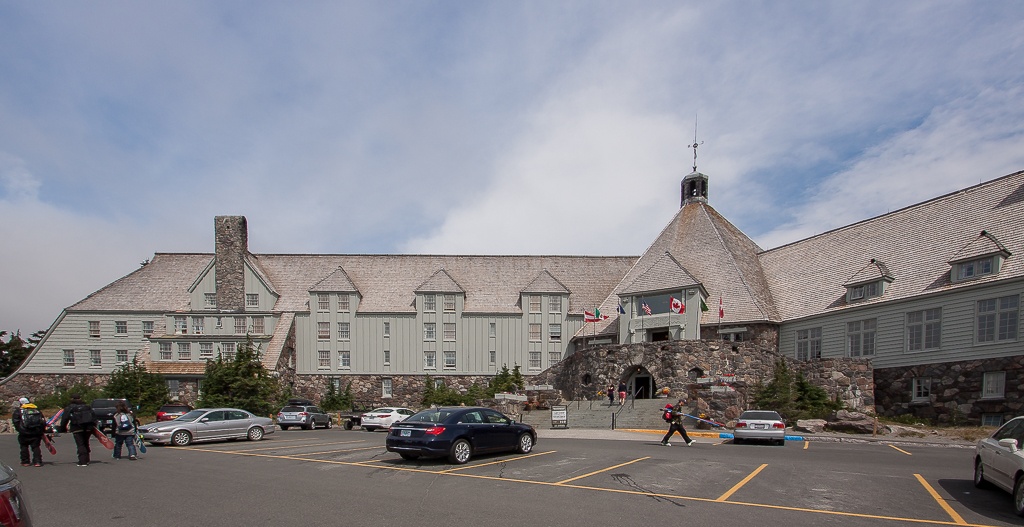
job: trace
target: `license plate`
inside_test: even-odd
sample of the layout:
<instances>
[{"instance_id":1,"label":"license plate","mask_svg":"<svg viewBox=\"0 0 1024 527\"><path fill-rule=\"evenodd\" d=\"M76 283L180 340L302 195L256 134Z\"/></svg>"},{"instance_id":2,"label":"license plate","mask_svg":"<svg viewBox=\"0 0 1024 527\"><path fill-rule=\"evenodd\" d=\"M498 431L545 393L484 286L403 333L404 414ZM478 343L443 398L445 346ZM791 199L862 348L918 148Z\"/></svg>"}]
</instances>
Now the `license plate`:
<instances>
[{"instance_id":1,"label":"license plate","mask_svg":"<svg viewBox=\"0 0 1024 527\"><path fill-rule=\"evenodd\" d=\"M404 430L400 430L400 436L405 437L410 437L411 435L411 430L407 429L402 429Z\"/></svg>"},{"instance_id":2,"label":"license plate","mask_svg":"<svg viewBox=\"0 0 1024 527\"><path fill-rule=\"evenodd\" d=\"M755 429L766 429L767 427L767 425L761 424L754 424L753 427Z\"/></svg>"}]
</instances>

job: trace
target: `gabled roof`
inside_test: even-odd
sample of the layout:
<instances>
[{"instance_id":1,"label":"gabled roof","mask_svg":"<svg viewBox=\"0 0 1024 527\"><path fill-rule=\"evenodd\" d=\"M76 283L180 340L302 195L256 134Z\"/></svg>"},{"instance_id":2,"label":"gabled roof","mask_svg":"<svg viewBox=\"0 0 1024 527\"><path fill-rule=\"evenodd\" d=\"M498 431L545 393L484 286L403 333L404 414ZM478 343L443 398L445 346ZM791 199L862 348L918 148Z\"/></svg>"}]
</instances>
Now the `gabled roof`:
<instances>
[{"instance_id":1,"label":"gabled roof","mask_svg":"<svg viewBox=\"0 0 1024 527\"><path fill-rule=\"evenodd\" d=\"M657 292L682 289L702 285L690 273L686 271L670 253L666 252L651 265L651 267L618 293L619 297L633 295L638 293Z\"/></svg>"},{"instance_id":2,"label":"gabled roof","mask_svg":"<svg viewBox=\"0 0 1024 527\"><path fill-rule=\"evenodd\" d=\"M444 269L440 269L432 275L424 282L413 291L417 293L423 292L430 293L455 293L453 292L465 293L465 291Z\"/></svg>"},{"instance_id":3,"label":"gabled roof","mask_svg":"<svg viewBox=\"0 0 1024 527\"><path fill-rule=\"evenodd\" d=\"M548 272L545 268L521 291L524 293L545 293L568 294L570 293L569 289Z\"/></svg>"},{"instance_id":4,"label":"gabled roof","mask_svg":"<svg viewBox=\"0 0 1024 527\"><path fill-rule=\"evenodd\" d=\"M992 234L985 230L982 230L980 235L965 246L949 260L948 264L953 264L965 262L977 258L1001 254L1006 258L1012 255Z\"/></svg>"},{"instance_id":5,"label":"gabled roof","mask_svg":"<svg viewBox=\"0 0 1024 527\"><path fill-rule=\"evenodd\" d=\"M894 280L894 278L886 265L882 262L872 258L868 264L852 276L848 281L842 285L845 287L852 287L884 279L890 282Z\"/></svg>"},{"instance_id":6,"label":"gabled roof","mask_svg":"<svg viewBox=\"0 0 1024 527\"><path fill-rule=\"evenodd\" d=\"M357 288L343 268L339 267L321 281L309 288L309 292L359 292Z\"/></svg>"},{"instance_id":7,"label":"gabled roof","mask_svg":"<svg viewBox=\"0 0 1024 527\"><path fill-rule=\"evenodd\" d=\"M188 310L190 299L189 288L197 276L208 267L214 257L212 254L179 254L157 253L147 264L127 275L111 283L69 307L68 310L83 311L91 310L106 311L143 311L166 312Z\"/></svg>"}]
</instances>

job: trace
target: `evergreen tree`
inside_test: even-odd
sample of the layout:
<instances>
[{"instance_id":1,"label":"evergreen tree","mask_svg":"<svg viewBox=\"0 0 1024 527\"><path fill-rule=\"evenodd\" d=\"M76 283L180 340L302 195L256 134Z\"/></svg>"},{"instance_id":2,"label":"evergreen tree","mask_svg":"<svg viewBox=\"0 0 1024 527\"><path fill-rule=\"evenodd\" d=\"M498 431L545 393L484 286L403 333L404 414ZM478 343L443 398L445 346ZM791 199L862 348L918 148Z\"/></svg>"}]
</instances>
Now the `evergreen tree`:
<instances>
[{"instance_id":1,"label":"evergreen tree","mask_svg":"<svg viewBox=\"0 0 1024 527\"><path fill-rule=\"evenodd\" d=\"M0 378L7 377L16 370L32 351L44 332L37 332L26 342L21 336L20 332L16 332L10 335L5 343L3 339L9 333L6 331L0 331Z\"/></svg>"},{"instance_id":2,"label":"evergreen tree","mask_svg":"<svg viewBox=\"0 0 1024 527\"><path fill-rule=\"evenodd\" d=\"M347 408L351 408L351 383L349 383L344 393L339 393L335 387L333 382L330 382L325 396L321 399L320 406L324 411L339 411Z\"/></svg>"},{"instance_id":3,"label":"evergreen tree","mask_svg":"<svg viewBox=\"0 0 1024 527\"><path fill-rule=\"evenodd\" d=\"M519 364L515 365L510 378L511 384L518 390L523 390L525 387L525 380L521 372Z\"/></svg>"},{"instance_id":4,"label":"evergreen tree","mask_svg":"<svg viewBox=\"0 0 1024 527\"><path fill-rule=\"evenodd\" d=\"M146 366L135 355L130 362L124 364L113 371L104 390L105 394L108 398L125 398L139 409L139 413L152 414L162 405L170 401L166 381L162 375L148 372Z\"/></svg>"},{"instance_id":5,"label":"evergreen tree","mask_svg":"<svg viewBox=\"0 0 1024 527\"><path fill-rule=\"evenodd\" d=\"M792 420L807 418L820 418L826 416L833 411L842 408L842 404L831 400L823 388L813 385L800 374L794 375L785 362L781 359L776 362L772 379L766 384L758 384L754 389L754 393L752 398L753 408L777 411L787 419Z\"/></svg>"},{"instance_id":6,"label":"evergreen tree","mask_svg":"<svg viewBox=\"0 0 1024 527\"><path fill-rule=\"evenodd\" d=\"M207 407L233 407L247 410L257 415L267 416L276 410L280 389L278 381L266 370L260 359L260 354L249 336L245 345L237 350L233 360L225 361L220 356L214 361L207 361L202 396L198 404Z\"/></svg>"}]
</instances>

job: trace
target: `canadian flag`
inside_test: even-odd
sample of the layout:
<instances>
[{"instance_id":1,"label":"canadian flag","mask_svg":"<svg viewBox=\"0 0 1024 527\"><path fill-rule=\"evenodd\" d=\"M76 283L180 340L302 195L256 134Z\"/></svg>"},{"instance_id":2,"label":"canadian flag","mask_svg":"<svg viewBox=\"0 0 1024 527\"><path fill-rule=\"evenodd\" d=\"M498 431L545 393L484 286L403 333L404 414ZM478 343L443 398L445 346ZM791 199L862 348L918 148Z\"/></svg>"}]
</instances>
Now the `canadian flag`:
<instances>
[{"instance_id":1,"label":"canadian flag","mask_svg":"<svg viewBox=\"0 0 1024 527\"><path fill-rule=\"evenodd\" d=\"M680 314L685 312L685 306L681 300L670 296L670 310L674 313Z\"/></svg>"}]
</instances>

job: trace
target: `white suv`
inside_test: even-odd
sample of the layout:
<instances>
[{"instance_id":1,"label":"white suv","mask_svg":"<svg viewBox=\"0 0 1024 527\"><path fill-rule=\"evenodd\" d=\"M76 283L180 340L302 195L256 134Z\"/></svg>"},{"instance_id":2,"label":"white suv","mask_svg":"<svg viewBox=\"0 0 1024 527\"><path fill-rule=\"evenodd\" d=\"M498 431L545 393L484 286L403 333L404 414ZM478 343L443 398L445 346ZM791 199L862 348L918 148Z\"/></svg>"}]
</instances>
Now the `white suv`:
<instances>
[{"instance_id":1,"label":"white suv","mask_svg":"<svg viewBox=\"0 0 1024 527\"><path fill-rule=\"evenodd\" d=\"M1007 422L990 437L981 440L977 443L975 460L974 485L980 489L993 485L1011 493L1015 510L1018 516L1024 516L1024 452L1021 448L1024 443L1024 417L1017 417Z\"/></svg>"}]
</instances>

